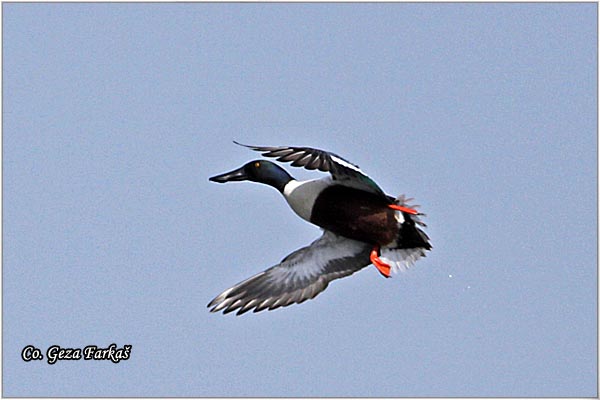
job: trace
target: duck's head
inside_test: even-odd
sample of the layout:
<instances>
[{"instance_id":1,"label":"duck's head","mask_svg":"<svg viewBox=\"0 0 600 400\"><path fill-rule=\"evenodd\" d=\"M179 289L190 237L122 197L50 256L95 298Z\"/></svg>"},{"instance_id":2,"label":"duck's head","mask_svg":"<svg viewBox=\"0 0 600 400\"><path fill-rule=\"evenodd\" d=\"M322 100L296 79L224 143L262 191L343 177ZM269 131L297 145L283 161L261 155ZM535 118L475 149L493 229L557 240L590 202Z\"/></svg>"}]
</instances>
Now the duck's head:
<instances>
[{"instance_id":1,"label":"duck's head","mask_svg":"<svg viewBox=\"0 0 600 400\"><path fill-rule=\"evenodd\" d=\"M224 183L232 181L244 181L246 180L266 184L274 187L283 193L283 189L288 182L293 179L290 174L278 165L266 160L254 160L235 170L209 178L210 181L221 183Z\"/></svg>"}]
</instances>

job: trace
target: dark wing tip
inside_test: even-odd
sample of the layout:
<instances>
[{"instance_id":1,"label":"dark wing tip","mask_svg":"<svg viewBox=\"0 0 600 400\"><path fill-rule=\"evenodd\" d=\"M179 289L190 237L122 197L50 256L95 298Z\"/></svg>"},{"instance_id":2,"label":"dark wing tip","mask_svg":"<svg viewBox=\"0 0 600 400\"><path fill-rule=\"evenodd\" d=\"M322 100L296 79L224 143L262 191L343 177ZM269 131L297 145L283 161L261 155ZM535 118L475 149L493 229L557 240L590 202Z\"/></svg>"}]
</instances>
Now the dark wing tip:
<instances>
[{"instance_id":1,"label":"dark wing tip","mask_svg":"<svg viewBox=\"0 0 600 400\"><path fill-rule=\"evenodd\" d=\"M243 144L234 140L235 144L260 152L262 156L276 158L278 162L290 163L294 167L303 167L308 170L319 170L323 172L332 172L333 164L331 157L332 155L350 164L350 163L333 153L327 151L309 147L283 146L259 146Z\"/></svg>"},{"instance_id":2,"label":"dark wing tip","mask_svg":"<svg viewBox=\"0 0 600 400\"><path fill-rule=\"evenodd\" d=\"M239 146L245 147L248 148L253 149L253 150L258 148L260 146L256 146L244 144L239 142L235 140L233 140L233 143Z\"/></svg>"},{"instance_id":3,"label":"dark wing tip","mask_svg":"<svg viewBox=\"0 0 600 400\"><path fill-rule=\"evenodd\" d=\"M232 141L237 145L248 148L255 151L260 152L261 152L263 156L272 157L274 156L269 153L280 150L285 149L285 147L269 146L260 146L243 144L234 140Z\"/></svg>"},{"instance_id":4,"label":"dark wing tip","mask_svg":"<svg viewBox=\"0 0 600 400\"><path fill-rule=\"evenodd\" d=\"M310 147L296 146L264 146L248 145L232 140L237 145L251 149L255 151L264 152L262 155L264 156L277 158L277 161L284 162L291 162L294 167L303 167L310 170L318 169L324 172L330 172L333 168L332 163L344 168L349 168L332 160L332 156L341 161L359 170L359 166L334 153L328 151Z\"/></svg>"}]
</instances>

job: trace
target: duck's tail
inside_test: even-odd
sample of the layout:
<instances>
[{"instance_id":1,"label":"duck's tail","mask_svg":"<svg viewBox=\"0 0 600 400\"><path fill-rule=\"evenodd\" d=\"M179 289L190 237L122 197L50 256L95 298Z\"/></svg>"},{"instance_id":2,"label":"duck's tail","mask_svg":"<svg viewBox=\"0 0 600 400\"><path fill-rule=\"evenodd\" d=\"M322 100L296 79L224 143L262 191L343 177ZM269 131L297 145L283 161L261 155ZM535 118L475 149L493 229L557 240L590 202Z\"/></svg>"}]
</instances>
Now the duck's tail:
<instances>
[{"instance_id":1,"label":"duck's tail","mask_svg":"<svg viewBox=\"0 0 600 400\"><path fill-rule=\"evenodd\" d=\"M392 273L396 273L405 271L409 268L420 258L426 256L425 252L432 249L428 236L421 228L426 226L419 217L426 215L421 213L416 214L412 214L405 212L397 211L397 215L399 232L396 240L389 245L381 247L381 251L380 259L392 267ZM407 202L413 199L406 199L402 194L393 203L414 209L420 207L417 205L408 205Z\"/></svg>"}]
</instances>

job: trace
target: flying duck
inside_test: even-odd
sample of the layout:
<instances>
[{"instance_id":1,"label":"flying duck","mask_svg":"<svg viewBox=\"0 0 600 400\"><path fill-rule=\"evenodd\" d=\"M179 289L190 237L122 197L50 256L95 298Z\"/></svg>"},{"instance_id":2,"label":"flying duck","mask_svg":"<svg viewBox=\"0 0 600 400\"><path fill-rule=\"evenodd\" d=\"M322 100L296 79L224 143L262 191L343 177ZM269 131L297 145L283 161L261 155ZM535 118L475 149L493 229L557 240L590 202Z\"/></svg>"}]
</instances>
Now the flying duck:
<instances>
[{"instance_id":1,"label":"flying duck","mask_svg":"<svg viewBox=\"0 0 600 400\"><path fill-rule=\"evenodd\" d=\"M325 178L303 181L295 180L288 172L278 165L267 160L250 161L238 169L209 178L212 182L251 181L270 185L280 192L294 212L303 219L324 229L322 236L310 244L289 254L280 263L229 288L213 299L208 305L212 312L228 313L237 310L237 316L251 310L257 312L267 309L271 310L312 299L326 288L330 281L350 275L372 263L384 277L389 278L391 273L405 270L432 248L428 236L419 228L426 226L419 218L422 214L407 205L403 195L397 198L386 195L378 185L355 165L333 153L308 147L266 147L245 145L234 141L238 145L260 152L266 157L272 157L281 162L291 162L292 166L331 173Z\"/></svg>"}]
</instances>

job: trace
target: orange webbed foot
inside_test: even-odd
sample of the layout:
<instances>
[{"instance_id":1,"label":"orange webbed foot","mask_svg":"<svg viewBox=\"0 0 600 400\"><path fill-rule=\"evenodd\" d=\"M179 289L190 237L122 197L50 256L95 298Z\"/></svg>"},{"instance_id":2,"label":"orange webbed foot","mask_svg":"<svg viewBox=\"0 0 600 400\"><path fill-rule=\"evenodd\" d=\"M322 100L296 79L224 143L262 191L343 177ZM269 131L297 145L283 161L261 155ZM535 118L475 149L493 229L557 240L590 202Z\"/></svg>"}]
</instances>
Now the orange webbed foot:
<instances>
[{"instance_id":1,"label":"orange webbed foot","mask_svg":"<svg viewBox=\"0 0 600 400\"><path fill-rule=\"evenodd\" d=\"M388 207L392 209L397 210L411 214L415 215L418 214L418 211L410 208L394 204L389 204Z\"/></svg>"},{"instance_id":2,"label":"orange webbed foot","mask_svg":"<svg viewBox=\"0 0 600 400\"><path fill-rule=\"evenodd\" d=\"M370 254L370 259L372 263L385 278L390 278L391 274L391 266L388 264L382 261L379 257L379 249L380 249L378 245L376 245L372 250Z\"/></svg>"}]
</instances>

